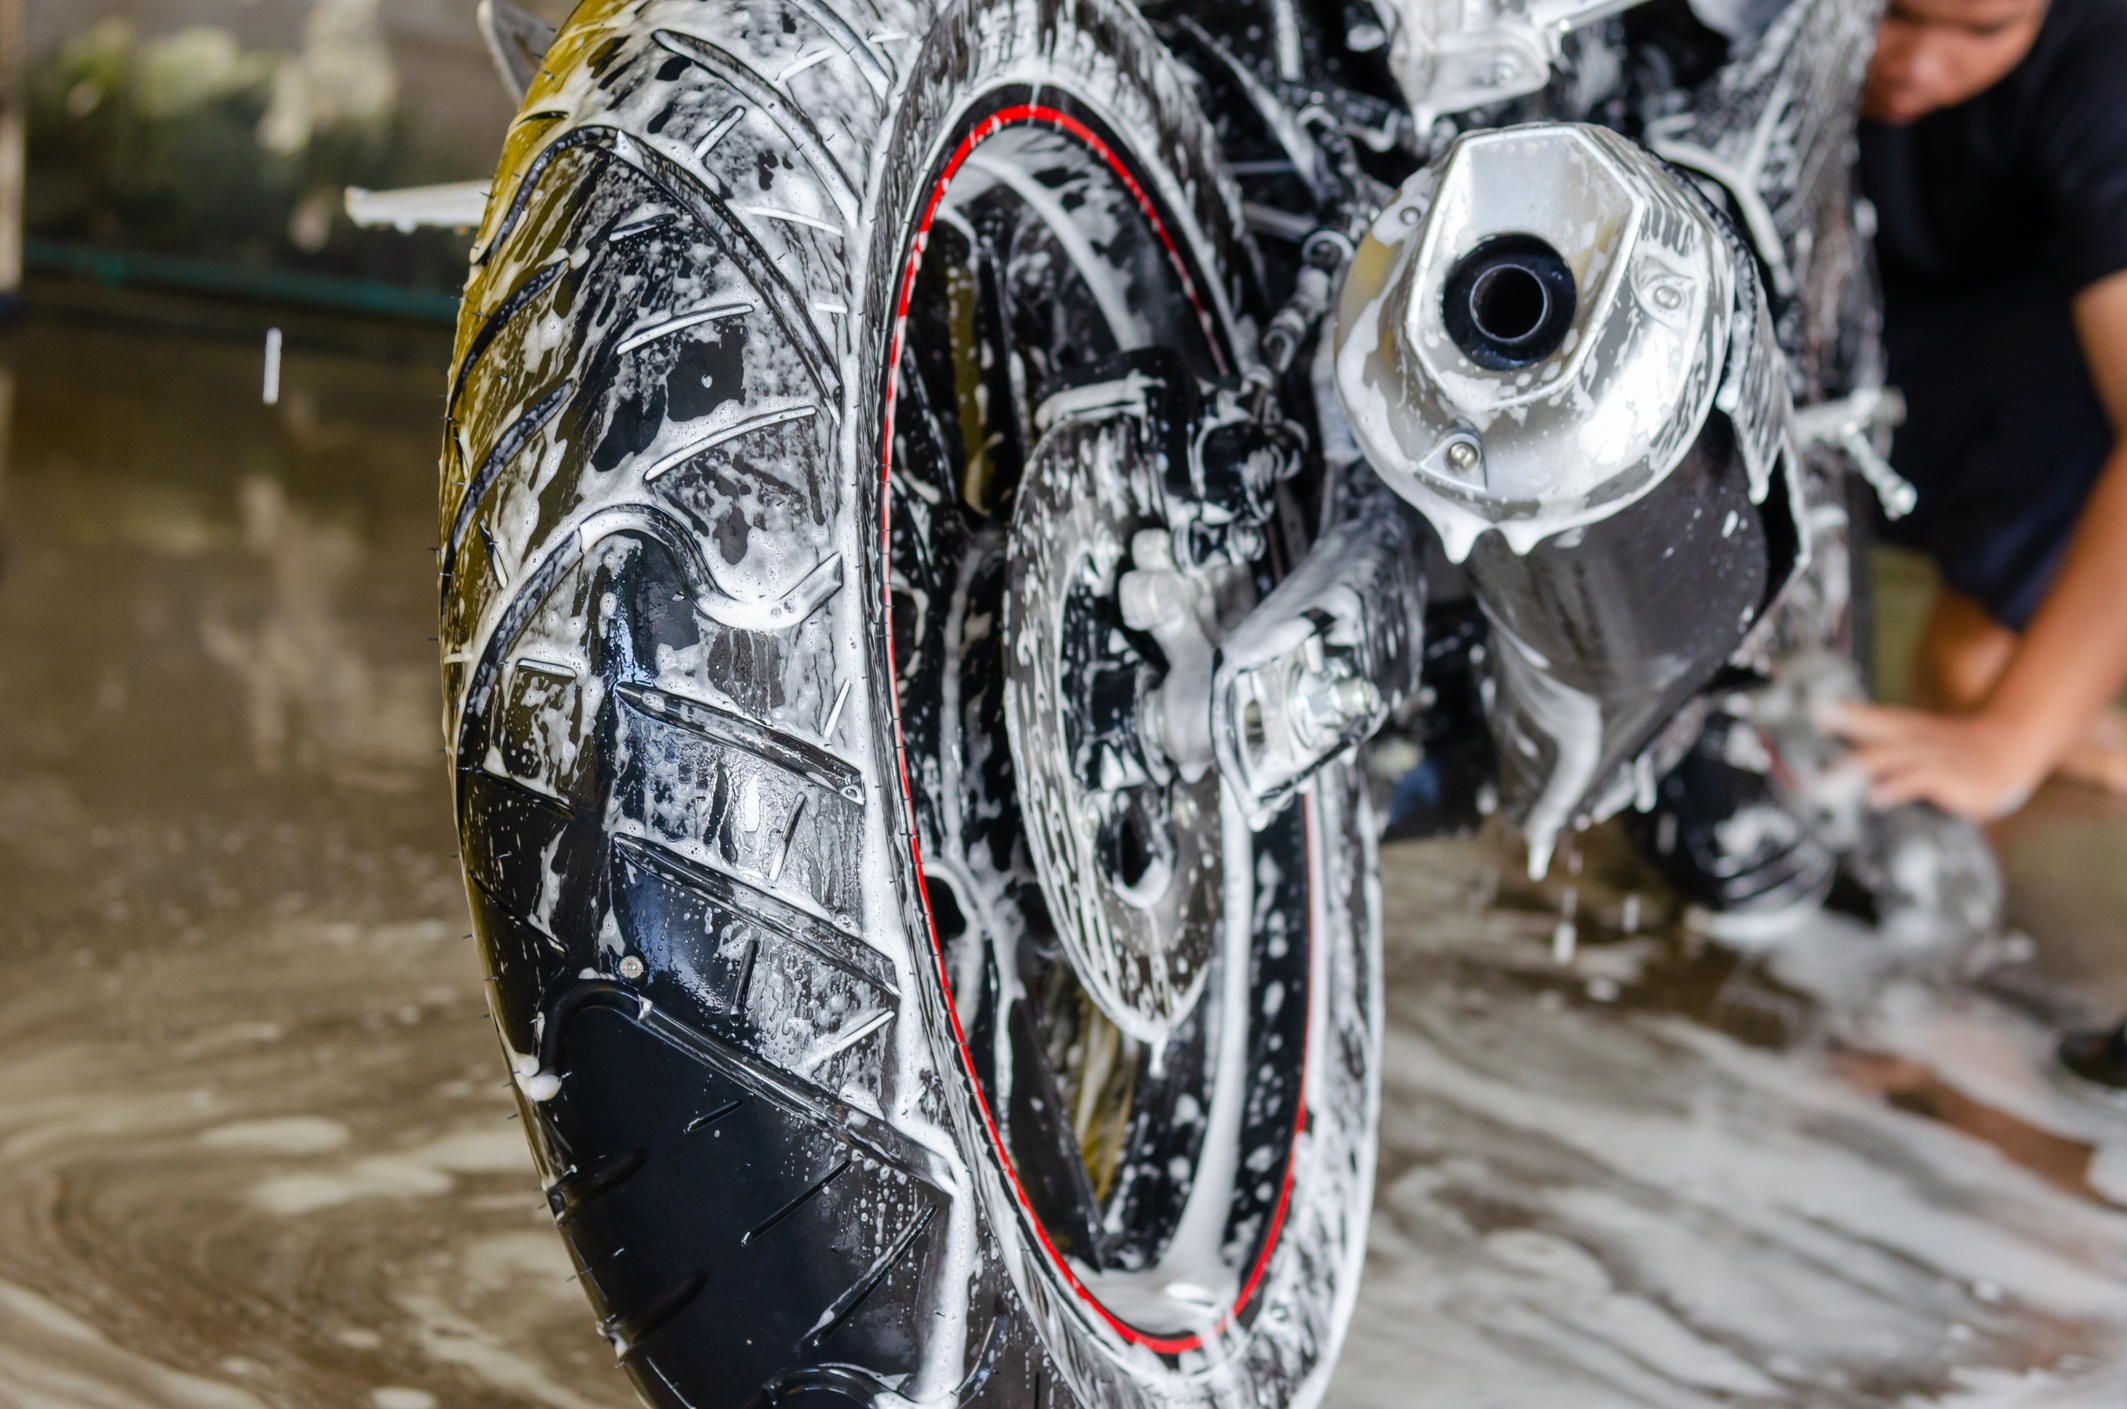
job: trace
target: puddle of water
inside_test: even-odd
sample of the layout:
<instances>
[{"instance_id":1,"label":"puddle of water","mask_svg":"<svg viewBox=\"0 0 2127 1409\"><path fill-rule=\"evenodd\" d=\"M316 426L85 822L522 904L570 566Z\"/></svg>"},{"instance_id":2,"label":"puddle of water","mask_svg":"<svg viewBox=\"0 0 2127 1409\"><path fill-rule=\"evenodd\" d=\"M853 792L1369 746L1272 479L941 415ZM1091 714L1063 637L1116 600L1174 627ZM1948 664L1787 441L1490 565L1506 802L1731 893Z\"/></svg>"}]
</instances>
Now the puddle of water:
<instances>
[{"instance_id":1,"label":"puddle of water","mask_svg":"<svg viewBox=\"0 0 2127 1409\"><path fill-rule=\"evenodd\" d=\"M546 1406L609 1409L631 1403L548 1218L502 1077L465 916L437 735L433 474L443 348L403 365L299 353L289 358L282 406L259 406L257 348L34 319L10 333L17 406L0 529L0 690L9 718L0 740L0 1102L0 1402L107 1406Z\"/></svg>"},{"instance_id":2,"label":"puddle of water","mask_svg":"<svg viewBox=\"0 0 2127 1409\"><path fill-rule=\"evenodd\" d=\"M1909 1057L1873 1052L1839 1052L1831 1057L1831 1070L1858 1088L1882 1095L1894 1108L1941 1122L1993 1147L2003 1156L2067 1192L2100 1203L2109 1202L2089 1184L2088 1176L2095 1151L2093 1144L2059 1135L1976 1099L1945 1080L1937 1071Z\"/></svg>"},{"instance_id":3,"label":"puddle of water","mask_svg":"<svg viewBox=\"0 0 2127 1409\"><path fill-rule=\"evenodd\" d=\"M2127 1126L2072 1112L2044 1088L2045 1030L2015 1008L1914 971L1860 923L1829 915L1778 948L1743 956L1694 935L1616 836L1585 834L1579 875L1560 867L1541 887L1512 879L1517 858L1496 835L1385 849L1389 1028L1382 1159L1368 1267L1350 1342L1327 1401L1338 1409L1494 1406L1961 1406L2112 1406L2127 1392L2127 1220L2109 1202L2103 1166L2127 1145ZM1568 909L1578 932L1568 957L1554 939ZM1617 921L1634 893L1641 925L1629 935Z\"/></svg>"}]
</instances>

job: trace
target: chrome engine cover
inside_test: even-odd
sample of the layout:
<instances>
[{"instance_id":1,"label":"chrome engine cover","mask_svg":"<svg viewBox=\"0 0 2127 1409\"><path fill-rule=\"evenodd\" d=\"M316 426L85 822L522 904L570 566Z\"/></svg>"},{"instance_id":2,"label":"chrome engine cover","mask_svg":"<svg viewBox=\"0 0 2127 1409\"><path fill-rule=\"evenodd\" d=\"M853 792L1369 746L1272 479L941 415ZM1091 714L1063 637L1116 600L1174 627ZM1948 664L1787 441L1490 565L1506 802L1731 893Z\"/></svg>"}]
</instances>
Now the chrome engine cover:
<instances>
[{"instance_id":1,"label":"chrome engine cover","mask_svg":"<svg viewBox=\"0 0 2127 1409\"><path fill-rule=\"evenodd\" d=\"M1504 101L1540 90L1549 80L1565 33L1606 14L1629 7L1633 0L1391 0L1376 7L1388 21L1390 67L1422 130L1438 116Z\"/></svg>"}]
</instances>

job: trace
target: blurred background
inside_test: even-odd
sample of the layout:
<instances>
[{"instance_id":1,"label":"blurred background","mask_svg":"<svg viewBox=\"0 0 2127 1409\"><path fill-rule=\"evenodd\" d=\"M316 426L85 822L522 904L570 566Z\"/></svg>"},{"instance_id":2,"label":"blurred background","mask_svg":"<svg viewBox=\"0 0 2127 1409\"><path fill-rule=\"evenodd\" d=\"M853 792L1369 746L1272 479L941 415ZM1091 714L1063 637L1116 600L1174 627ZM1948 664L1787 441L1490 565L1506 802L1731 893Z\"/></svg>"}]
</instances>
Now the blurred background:
<instances>
[{"instance_id":1,"label":"blurred background","mask_svg":"<svg viewBox=\"0 0 2127 1409\"><path fill-rule=\"evenodd\" d=\"M212 261L244 270L274 270L368 281L444 296L461 283L466 239L447 231L359 231L346 218L342 194L348 185L386 188L487 177L512 109L461 0L13 0L27 10L23 50L29 126L25 256L31 272L91 272L115 254ZM183 268L150 261L124 273L149 282L173 283Z\"/></svg>"}]
</instances>

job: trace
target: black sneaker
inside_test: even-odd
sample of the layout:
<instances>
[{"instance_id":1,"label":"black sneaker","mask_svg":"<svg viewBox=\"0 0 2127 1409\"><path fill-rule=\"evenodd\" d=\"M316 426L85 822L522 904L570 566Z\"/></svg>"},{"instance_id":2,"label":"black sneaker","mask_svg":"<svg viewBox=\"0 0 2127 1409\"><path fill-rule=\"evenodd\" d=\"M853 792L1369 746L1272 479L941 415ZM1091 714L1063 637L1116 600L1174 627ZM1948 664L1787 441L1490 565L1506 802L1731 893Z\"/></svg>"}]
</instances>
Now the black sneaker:
<instances>
[{"instance_id":1,"label":"black sneaker","mask_svg":"<svg viewBox=\"0 0 2127 1409\"><path fill-rule=\"evenodd\" d=\"M2071 1032L2057 1047L2057 1058L2060 1070L2078 1093L2103 1099L2107 1103L2127 1106L2127 1022L2110 1029Z\"/></svg>"}]
</instances>

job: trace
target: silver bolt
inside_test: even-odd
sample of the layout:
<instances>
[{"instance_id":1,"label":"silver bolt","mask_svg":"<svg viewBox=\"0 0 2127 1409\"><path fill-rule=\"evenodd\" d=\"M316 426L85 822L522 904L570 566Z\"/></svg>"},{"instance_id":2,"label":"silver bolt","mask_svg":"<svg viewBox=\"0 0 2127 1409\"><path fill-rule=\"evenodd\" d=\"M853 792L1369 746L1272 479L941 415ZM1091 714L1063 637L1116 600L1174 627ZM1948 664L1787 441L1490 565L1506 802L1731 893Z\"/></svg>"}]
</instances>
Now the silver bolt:
<instances>
[{"instance_id":1,"label":"silver bolt","mask_svg":"<svg viewBox=\"0 0 2127 1409\"><path fill-rule=\"evenodd\" d=\"M1451 443L1446 449L1446 458L1451 469L1464 475L1476 467L1478 459L1478 452L1475 445L1465 440L1458 440Z\"/></svg>"},{"instance_id":2,"label":"silver bolt","mask_svg":"<svg viewBox=\"0 0 2127 1409\"><path fill-rule=\"evenodd\" d=\"M1662 285L1653 290L1653 300L1658 307L1672 311L1680 307L1683 301L1682 295L1674 286Z\"/></svg>"},{"instance_id":3,"label":"silver bolt","mask_svg":"<svg viewBox=\"0 0 2127 1409\"><path fill-rule=\"evenodd\" d=\"M621 959L618 968L622 977L631 981L639 979L646 973L646 966L642 958L630 953Z\"/></svg>"},{"instance_id":4,"label":"silver bolt","mask_svg":"<svg viewBox=\"0 0 2127 1409\"><path fill-rule=\"evenodd\" d=\"M1363 678L1347 677L1337 682L1335 697L1337 707L1347 719L1359 718L1371 713L1378 703L1378 694L1372 682Z\"/></svg>"}]
</instances>

